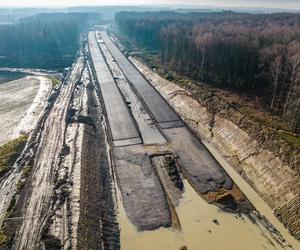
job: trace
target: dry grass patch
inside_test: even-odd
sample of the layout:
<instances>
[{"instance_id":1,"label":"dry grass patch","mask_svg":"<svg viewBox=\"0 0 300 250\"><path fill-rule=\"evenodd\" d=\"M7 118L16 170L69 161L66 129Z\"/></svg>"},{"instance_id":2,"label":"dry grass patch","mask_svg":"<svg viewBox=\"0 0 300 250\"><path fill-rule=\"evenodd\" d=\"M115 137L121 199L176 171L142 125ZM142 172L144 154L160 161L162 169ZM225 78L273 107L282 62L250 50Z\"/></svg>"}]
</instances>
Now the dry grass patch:
<instances>
[{"instance_id":1,"label":"dry grass patch","mask_svg":"<svg viewBox=\"0 0 300 250\"><path fill-rule=\"evenodd\" d=\"M52 87L53 88L54 88L60 83L60 79L56 77L51 77Z\"/></svg>"},{"instance_id":2,"label":"dry grass patch","mask_svg":"<svg viewBox=\"0 0 300 250\"><path fill-rule=\"evenodd\" d=\"M14 140L7 143L0 147L0 177L2 177L5 173L11 169L14 163L20 155L22 152L27 141L28 136L27 135L23 135L18 138Z\"/></svg>"}]
</instances>

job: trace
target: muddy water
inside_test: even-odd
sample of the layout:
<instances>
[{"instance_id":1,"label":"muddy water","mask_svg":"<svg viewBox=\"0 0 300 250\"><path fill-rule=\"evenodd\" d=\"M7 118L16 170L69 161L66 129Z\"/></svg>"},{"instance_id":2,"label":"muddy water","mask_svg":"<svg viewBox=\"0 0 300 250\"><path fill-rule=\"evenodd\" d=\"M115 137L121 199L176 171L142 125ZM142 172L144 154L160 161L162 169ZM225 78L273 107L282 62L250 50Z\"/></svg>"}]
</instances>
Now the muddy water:
<instances>
[{"instance_id":1,"label":"muddy water","mask_svg":"<svg viewBox=\"0 0 300 250\"><path fill-rule=\"evenodd\" d=\"M270 235L261 225L253 224L246 216L239 216L223 212L215 206L209 204L200 197L185 180L185 192L181 200L179 205L176 209L181 225L181 230L169 229L162 228L154 231L138 232L133 224L128 220L119 195L118 194L119 212L119 220L121 232L121 247L123 250L158 249L162 250L167 249L177 250L186 245L188 250L197 250L201 249L208 250L214 250L218 249L227 250L240 250L279 249L283 249Z\"/></svg>"},{"instance_id":2,"label":"muddy water","mask_svg":"<svg viewBox=\"0 0 300 250\"><path fill-rule=\"evenodd\" d=\"M272 210L247 182L223 159L220 155L208 142L202 141L203 144L208 148L211 153L219 163L223 166L224 170L228 173L234 182L238 184L238 185L241 190L247 197L258 211L267 218L270 223L279 231L285 240L290 244L291 244L294 249L300 249L300 242L290 235L288 231L278 219L277 219Z\"/></svg>"}]
</instances>

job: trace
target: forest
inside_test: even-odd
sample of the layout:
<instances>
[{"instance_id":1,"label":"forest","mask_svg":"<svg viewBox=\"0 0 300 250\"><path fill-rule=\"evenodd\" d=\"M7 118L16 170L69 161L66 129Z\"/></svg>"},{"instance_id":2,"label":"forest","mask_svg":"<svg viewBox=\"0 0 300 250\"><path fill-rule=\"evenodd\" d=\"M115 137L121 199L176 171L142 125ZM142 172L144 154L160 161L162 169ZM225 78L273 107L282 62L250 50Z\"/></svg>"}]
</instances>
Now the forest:
<instances>
[{"instance_id":1,"label":"forest","mask_svg":"<svg viewBox=\"0 0 300 250\"><path fill-rule=\"evenodd\" d=\"M281 13L271 14L255 14L237 13L229 11L224 12L200 13L152 12L139 13L135 12L123 12L117 13L115 19L118 32L142 47L157 51L162 65L194 79L222 88L260 97L263 106L270 112L288 122L292 131L299 133L300 129L300 14Z\"/></svg>"},{"instance_id":2,"label":"forest","mask_svg":"<svg viewBox=\"0 0 300 250\"><path fill-rule=\"evenodd\" d=\"M48 69L58 69L70 66L73 61L78 49L78 41L81 32L86 31L94 22L99 22L100 18L100 14L82 13L47 13L43 14L39 14L23 18L14 24L6 24L0 25L0 66L11 67L43 68Z\"/></svg>"}]
</instances>

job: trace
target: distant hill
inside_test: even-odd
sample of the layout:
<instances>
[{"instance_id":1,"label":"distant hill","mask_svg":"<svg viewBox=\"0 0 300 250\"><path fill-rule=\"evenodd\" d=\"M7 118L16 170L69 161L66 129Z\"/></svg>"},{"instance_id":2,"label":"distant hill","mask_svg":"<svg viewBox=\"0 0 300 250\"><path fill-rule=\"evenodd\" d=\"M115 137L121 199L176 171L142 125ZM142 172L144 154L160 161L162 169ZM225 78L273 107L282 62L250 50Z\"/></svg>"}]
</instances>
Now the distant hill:
<instances>
[{"instance_id":1,"label":"distant hill","mask_svg":"<svg viewBox=\"0 0 300 250\"><path fill-rule=\"evenodd\" d=\"M300 13L300 10L281 9L273 8L237 7L230 7L202 6L173 5L150 5L146 6L83 6L64 8L0 8L0 24L14 23L22 18L38 14L45 13L76 13L80 12L89 13L100 13L103 20L113 20L116 13L124 11L133 11L137 12L154 11L173 11L185 13L188 12L219 12L223 10L231 10L236 12L240 12L256 14L263 13L274 13L285 12Z\"/></svg>"},{"instance_id":2,"label":"distant hill","mask_svg":"<svg viewBox=\"0 0 300 250\"><path fill-rule=\"evenodd\" d=\"M170 7L159 7L155 6L151 7L127 6L83 6L79 7L59 8L14 8L16 9L8 8L0 8L0 24L15 23L19 21L20 19L31 16L44 13L97 13L101 15L103 20L113 20L116 13L123 11L136 11L140 12L147 11L153 11L170 10Z\"/></svg>"}]
</instances>

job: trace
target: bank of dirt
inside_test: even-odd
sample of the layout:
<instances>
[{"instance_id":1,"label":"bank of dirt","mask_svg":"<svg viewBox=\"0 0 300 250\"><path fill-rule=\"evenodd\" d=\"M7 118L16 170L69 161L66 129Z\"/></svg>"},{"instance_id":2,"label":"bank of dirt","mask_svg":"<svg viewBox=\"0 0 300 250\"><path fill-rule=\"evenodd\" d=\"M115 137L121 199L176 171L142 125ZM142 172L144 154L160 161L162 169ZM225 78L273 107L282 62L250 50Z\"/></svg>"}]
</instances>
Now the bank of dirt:
<instances>
[{"instance_id":1,"label":"bank of dirt","mask_svg":"<svg viewBox=\"0 0 300 250\"><path fill-rule=\"evenodd\" d=\"M88 114L92 122L92 126L85 126L82 143L80 199L80 213L78 225L78 249L119 249L119 228L116 219L116 211L112 184L111 165L105 127L103 120L102 110L97 96L95 86L89 83L87 87L88 99Z\"/></svg>"},{"instance_id":2,"label":"bank of dirt","mask_svg":"<svg viewBox=\"0 0 300 250\"><path fill-rule=\"evenodd\" d=\"M300 239L300 232L299 228L300 218L299 210L300 202L299 196L300 192L299 170L300 162L300 150L297 142L299 135L291 134L284 130L284 124L278 123L277 128L272 125L277 124L275 120L264 115L261 111L253 112L254 106L243 104L244 99L224 91L213 89L205 85L181 78L177 78L175 82L168 81L154 72L139 60L131 58L136 67L141 71L152 84L169 102L174 109L178 112L189 127L204 140L210 143L227 161L261 196L275 212L278 217L296 238ZM286 134L294 140L286 139Z\"/></svg>"}]
</instances>

